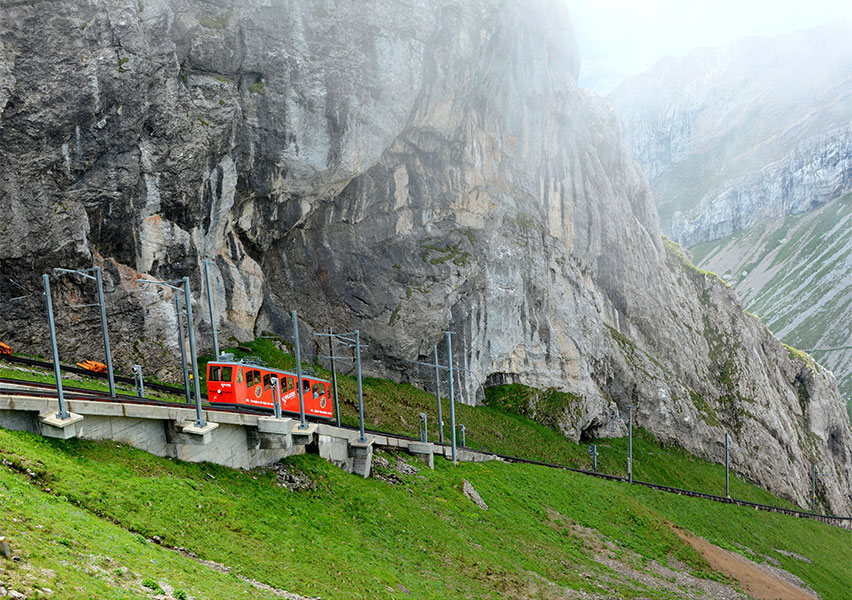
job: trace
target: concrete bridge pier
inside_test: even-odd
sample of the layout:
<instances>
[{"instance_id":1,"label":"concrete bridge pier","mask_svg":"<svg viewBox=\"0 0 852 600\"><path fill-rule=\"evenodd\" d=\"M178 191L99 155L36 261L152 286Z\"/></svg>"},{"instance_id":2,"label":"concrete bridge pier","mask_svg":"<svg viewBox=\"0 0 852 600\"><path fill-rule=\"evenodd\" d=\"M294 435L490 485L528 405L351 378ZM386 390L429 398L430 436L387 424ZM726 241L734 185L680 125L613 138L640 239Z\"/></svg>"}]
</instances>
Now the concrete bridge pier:
<instances>
[{"instance_id":1,"label":"concrete bridge pier","mask_svg":"<svg viewBox=\"0 0 852 600\"><path fill-rule=\"evenodd\" d=\"M192 462L209 462L233 468L248 469L271 464L287 456L312 451L346 471L366 478L370 475L374 448L379 447L410 452L430 468L434 468L434 456L439 453L449 457L450 449L439 445L387 435L371 435L363 442L359 441L359 432L325 423L310 423L308 428L300 429L298 420L288 417L280 418L224 411L204 410L206 426L196 427L196 411L188 407L82 400L67 400L70 417L62 420L56 418L58 403L56 399L22 396L0 395L0 426L61 439L111 440L141 449L156 455ZM495 456L458 448L458 460L493 460Z\"/></svg>"},{"instance_id":2,"label":"concrete bridge pier","mask_svg":"<svg viewBox=\"0 0 852 600\"><path fill-rule=\"evenodd\" d=\"M83 416L78 414L68 413L68 417L64 419L60 418L56 412L47 412L38 415L37 421L40 432L42 436L58 439L69 439L78 436L77 423L83 420Z\"/></svg>"}]
</instances>

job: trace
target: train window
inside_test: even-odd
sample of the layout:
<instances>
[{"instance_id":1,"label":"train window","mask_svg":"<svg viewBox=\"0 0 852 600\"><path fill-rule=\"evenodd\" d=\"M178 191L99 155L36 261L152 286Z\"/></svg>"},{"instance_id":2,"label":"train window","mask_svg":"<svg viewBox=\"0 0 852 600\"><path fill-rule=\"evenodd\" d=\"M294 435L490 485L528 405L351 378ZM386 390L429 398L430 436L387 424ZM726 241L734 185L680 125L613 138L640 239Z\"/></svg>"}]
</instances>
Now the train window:
<instances>
[{"instance_id":1,"label":"train window","mask_svg":"<svg viewBox=\"0 0 852 600\"><path fill-rule=\"evenodd\" d=\"M237 372L237 378L236 383L242 383L243 381L243 369L239 368Z\"/></svg>"},{"instance_id":2,"label":"train window","mask_svg":"<svg viewBox=\"0 0 852 600\"><path fill-rule=\"evenodd\" d=\"M306 392L310 391L310 381L306 380L303 380L303 391Z\"/></svg>"},{"instance_id":3,"label":"train window","mask_svg":"<svg viewBox=\"0 0 852 600\"><path fill-rule=\"evenodd\" d=\"M257 372L253 370L251 370L246 372L246 386L250 388L251 387L252 387L256 384L256 380L255 377Z\"/></svg>"},{"instance_id":4,"label":"train window","mask_svg":"<svg viewBox=\"0 0 852 600\"><path fill-rule=\"evenodd\" d=\"M220 380L220 366L214 366L210 368L210 373L208 381L214 382Z\"/></svg>"},{"instance_id":5,"label":"train window","mask_svg":"<svg viewBox=\"0 0 852 600\"><path fill-rule=\"evenodd\" d=\"M287 391L292 391L295 387L295 382L293 378L291 377L287 377L286 380Z\"/></svg>"},{"instance_id":6,"label":"train window","mask_svg":"<svg viewBox=\"0 0 852 600\"><path fill-rule=\"evenodd\" d=\"M271 381L271 375L266 373L263 377L263 386L265 390L271 389L272 386Z\"/></svg>"},{"instance_id":7,"label":"train window","mask_svg":"<svg viewBox=\"0 0 852 600\"><path fill-rule=\"evenodd\" d=\"M312 393L314 397L318 397L320 396L319 385L318 383L314 382L312 386Z\"/></svg>"},{"instance_id":8,"label":"train window","mask_svg":"<svg viewBox=\"0 0 852 600\"><path fill-rule=\"evenodd\" d=\"M221 381L226 381L230 382L232 377L232 367L222 367L221 370Z\"/></svg>"}]
</instances>

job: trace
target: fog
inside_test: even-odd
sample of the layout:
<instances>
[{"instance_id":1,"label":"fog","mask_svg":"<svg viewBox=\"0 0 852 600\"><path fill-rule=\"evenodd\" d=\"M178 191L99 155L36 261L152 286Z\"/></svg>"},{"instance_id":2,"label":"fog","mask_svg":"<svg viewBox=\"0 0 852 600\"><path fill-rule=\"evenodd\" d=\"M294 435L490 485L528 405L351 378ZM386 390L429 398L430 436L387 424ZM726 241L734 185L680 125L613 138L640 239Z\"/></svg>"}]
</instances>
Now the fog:
<instances>
[{"instance_id":1,"label":"fog","mask_svg":"<svg viewBox=\"0 0 852 600\"><path fill-rule=\"evenodd\" d=\"M627 77L644 71L665 56L681 56L694 47L722 45L740 38L757 35L776 35L835 22L845 18L852 18L852 2L833 0L708 0L684 2L680 0L647 0L640 2L625 0L564 0L569 8L582 60L580 85L603 95L608 93Z\"/></svg>"}]
</instances>

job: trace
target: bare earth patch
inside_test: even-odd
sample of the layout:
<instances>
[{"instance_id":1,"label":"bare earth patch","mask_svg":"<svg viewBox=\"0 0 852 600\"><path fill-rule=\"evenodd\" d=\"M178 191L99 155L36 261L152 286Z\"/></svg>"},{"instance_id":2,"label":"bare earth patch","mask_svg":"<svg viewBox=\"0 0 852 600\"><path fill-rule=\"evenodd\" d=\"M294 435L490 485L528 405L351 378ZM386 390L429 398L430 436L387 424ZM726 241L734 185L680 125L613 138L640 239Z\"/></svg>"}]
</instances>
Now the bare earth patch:
<instances>
[{"instance_id":1,"label":"bare earth patch","mask_svg":"<svg viewBox=\"0 0 852 600\"><path fill-rule=\"evenodd\" d=\"M676 534L683 540L701 553L714 569L725 573L737 579L745 590L757 600L774 600L781 598L788 600L820 600L819 596L796 585L773 573L782 570L772 567L759 565L737 554L718 547L703 539L682 530L672 527Z\"/></svg>"},{"instance_id":2,"label":"bare earth patch","mask_svg":"<svg viewBox=\"0 0 852 600\"><path fill-rule=\"evenodd\" d=\"M592 595L559 589L556 584L538 577L539 581L550 585L549 594L540 596L546 598L564 598L613 599L619 588L626 584L640 593L644 590L658 590L673 593L684 600L705 600L709 598L716 600L748 600L745 595L723 583L693 576L685 565L673 558L669 559L670 567L653 560L648 560L629 550L620 549L611 541L606 539L597 531L580 525L555 510L545 507L548 517L547 525L558 530L568 529L576 539L581 541L586 551L593 555L596 563L603 568L599 571L580 574L601 590L601 595ZM566 568L573 568L566 563Z\"/></svg>"}]
</instances>

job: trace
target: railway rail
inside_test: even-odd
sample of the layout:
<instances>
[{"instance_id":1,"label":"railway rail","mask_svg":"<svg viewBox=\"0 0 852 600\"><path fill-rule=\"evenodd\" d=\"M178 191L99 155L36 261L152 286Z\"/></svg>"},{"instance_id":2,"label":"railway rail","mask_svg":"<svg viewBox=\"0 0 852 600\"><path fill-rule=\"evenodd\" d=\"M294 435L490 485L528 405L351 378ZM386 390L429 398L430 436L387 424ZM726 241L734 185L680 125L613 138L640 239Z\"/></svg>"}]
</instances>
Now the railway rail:
<instances>
[{"instance_id":1,"label":"railway rail","mask_svg":"<svg viewBox=\"0 0 852 600\"><path fill-rule=\"evenodd\" d=\"M53 363L36 359L18 356L2 355L0 359L6 362L28 366L43 368L49 370L53 370ZM108 374L93 371L72 365L61 365L62 371L104 380L108 379ZM180 387L145 381L145 386L158 391L179 395L184 393L184 389ZM114 381L134 385L136 380L132 377L114 375Z\"/></svg>"},{"instance_id":2,"label":"railway rail","mask_svg":"<svg viewBox=\"0 0 852 600\"><path fill-rule=\"evenodd\" d=\"M712 494L668 486L634 479L633 484L668 493L704 499L802 518L816 520L830 524L848 527L852 524L852 516L820 515L804 511L751 502ZM129 403L156 406L186 406L186 404L122 394L111 397L108 392L75 387L64 386L65 396L67 400L90 400ZM0 394L21 395L52 398L56 396L56 384L6 378L0 378ZM513 456L486 452L510 463L528 464L567 471L612 481L627 482L627 478L616 475L589 471L582 469ZM204 404L204 410L214 412L232 412L256 415L268 415L270 411L249 407L220 407L210 404ZM3 360L33 366L52 368L52 364L32 359L4 356ZM419 438L377 430L367 429L367 433L408 441L419 441ZM106 376L79 368L62 366L70 372L80 372L85 375ZM151 387L159 386L170 392L183 393L183 389L165 385L145 383ZM358 427L341 424L341 428L357 432ZM132 384L134 379L116 377L117 382L125 379ZM449 447L445 444L433 443L437 446ZM479 452L483 451L467 448Z\"/></svg>"}]
</instances>

